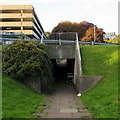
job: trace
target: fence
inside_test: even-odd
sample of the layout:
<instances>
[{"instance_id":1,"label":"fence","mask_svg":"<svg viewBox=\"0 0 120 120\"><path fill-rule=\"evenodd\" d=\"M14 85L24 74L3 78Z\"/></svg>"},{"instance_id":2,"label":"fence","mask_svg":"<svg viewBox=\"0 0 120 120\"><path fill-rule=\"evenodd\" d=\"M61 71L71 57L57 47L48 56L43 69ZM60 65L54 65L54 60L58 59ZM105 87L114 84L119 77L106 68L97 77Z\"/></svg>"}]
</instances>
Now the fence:
<instances>
[{"instance_id":1,"label":"fence","mask_svg":"<svg viewBox=\"0 0 120 120\"><path fill-rule=\"evenodd\" d=\"M24 38L26 39L11 38L2 38L2 34L7 34L2 32L0 35L1 36L0 39L0 43L4 45L8 43L8 44L11 43L10 44L14 41L23 40L34 41L39 43L50 44L60 44L58 45L67 44L76 44L76 32L58 32L60 33L56 32L52 33L49 37L48 39L42 39L44 38L40 39L30 39ZM83 44L88 45L118 45L120 44L108 43L100 43L96 42L94 43L92 42L78 41L78 44L82 44L85 45ZM9 42L10 40L11 42ZM14 35L13 36L14 38Z\"/></svg>"}]
</instances>

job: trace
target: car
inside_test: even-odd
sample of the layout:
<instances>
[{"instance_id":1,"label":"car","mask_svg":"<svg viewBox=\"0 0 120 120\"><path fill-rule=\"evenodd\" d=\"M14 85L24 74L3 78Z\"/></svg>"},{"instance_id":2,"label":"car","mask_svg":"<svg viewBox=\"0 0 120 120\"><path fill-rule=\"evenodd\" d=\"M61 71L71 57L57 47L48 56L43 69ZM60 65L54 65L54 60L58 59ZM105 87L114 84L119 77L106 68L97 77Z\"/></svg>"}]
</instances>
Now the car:
<instances>
[{"instance_id":1,"label":"car","mask_svg":"<svg viewBox=\"0 0 120 120\"><path fill-rule=\"evenodd\" d=\"M14 42L12 41L5 41L4 44L7 45L12 44Z\"/></svg>"}]
</instances>

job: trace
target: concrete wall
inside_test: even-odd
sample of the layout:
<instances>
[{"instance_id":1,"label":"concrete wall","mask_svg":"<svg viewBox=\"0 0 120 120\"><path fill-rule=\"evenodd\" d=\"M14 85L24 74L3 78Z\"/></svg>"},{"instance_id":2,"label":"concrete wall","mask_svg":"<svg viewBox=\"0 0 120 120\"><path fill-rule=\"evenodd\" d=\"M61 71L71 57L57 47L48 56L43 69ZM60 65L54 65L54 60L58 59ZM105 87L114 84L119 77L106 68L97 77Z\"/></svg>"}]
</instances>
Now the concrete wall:
<instances>
[{"instance_id":1,"label":"concrete wall","mask_svg":"<svg viewBox=\"0 0 120 120\"><path fill-rule=\"evenodd\" d=\"M81 88L80 85L81 87L80 77L82 73L81 72L81 62L80 64L81 61L79 56L80 52L79 53L76 45L75 54L75 60L74 73L74 84L75 84L78 91L80 92L81 91L80 88Z\"/></svg>"},{"instance_id":2,"label":"concrete wall","mask_svg":"<svg viewBox=\"0 0 120 120\"><path fill-rule=\"evenodd\" d=\"M80 78L80 82L82 83L79 83L80 87L79 91L80 91L81 94L89 90L94 87L95 87L95 85L104 77L102 76L81 76Z\"/></svg>"},{"instance_id":3,"label":"concrete wall","mask_svg":"<svg viewBox=\"0 0 120 120\"><path fill-rule=\"evenodd\" d=\"M63 58L68 59L75 59L74 66L74 78L73 82L75 85L79 93L83 94L85 92L89 90L95 86L103 77L104 76L83 76L82 71L81 56L79 45L80 44L75 44L77 45L48 45L49 53L51 59L59 59Z\"/></svg>"},{"instance_id":4,"label":"concrete wall","mask_svg":"<svg viewBox=\"0 0 120 120\"><path fill-rule=\"evenodd\" d=\"M33 89L39 93L41 93L41 82L40 77L34 77L36 78L31 78L30 80L30 78L25 80L24 83L28 86Z\"/></svg>"},{"instance_id":5,"label":"concrete wall","mask_svg":"<svg viewBox=\"0 0 120 120\"><path fill-rule=\"evenodd\" d=\"M51 44L53 45L48 45L48 47L50 59L63 59L61 58L68 59L74 59L75 57L75 45L55 45Z\"/></svg>"},{"instance_id":6,"label":"concrete wall","mask_svg":"<svg viewBox=\"0 0 120 120\"><path fill-rule=\"evenodd\" d=\"M41 78L41 76L38 76L26 79L24 81L25 84L34 90L39 93L47 93L51 92L51 91L53 87L53 81L50 81L46 76L45 74L44 77Z\"/></svg>"},{"instance_id":7,"label":"concrete wall","mask_svg":"<svg viewBox=\"0 0 120 120\"><path fill-rule=\"evenodd\" d=\"M94 87L95 87L95 85L104 77L102 76L83 76L82 66L81 62L80 47L79 50L77 45L76 44L75 55L75 60L74 75L74 83L79 93L83 94L85 92L89 90Z\"/></svg>"},{"instance_id":8,"label":"concrete wall","mask_svg":"<svg viewBox=\"0 0 120 120\"><path fill-rule=\"evenodd\" d=\"M78 92L82 94L87 91L96 86L96 84L104 77L102 76L79 76L79 74L78 74L75 85L76 85Z\"/></svg>"}]
</instances>

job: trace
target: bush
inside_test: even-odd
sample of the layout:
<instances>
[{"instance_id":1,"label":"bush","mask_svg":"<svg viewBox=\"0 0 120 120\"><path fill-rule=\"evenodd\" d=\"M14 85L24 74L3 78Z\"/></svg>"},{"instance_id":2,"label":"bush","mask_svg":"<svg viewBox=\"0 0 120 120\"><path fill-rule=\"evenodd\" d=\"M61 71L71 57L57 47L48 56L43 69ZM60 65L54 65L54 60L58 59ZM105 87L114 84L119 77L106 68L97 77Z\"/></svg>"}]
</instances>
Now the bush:
<instances>
[{"instance_id":1,"label":"bush","mask_svg":"<svg viewBox=\"0 0 120 120\"><path fill-rule=\"evenodd\" d=\"M9 75L14 78L23 82L24 82L24 80L28 79L28 78L40 76L41 79L45 78L44 77L44 76L50 81L53 81L52 72L52 66L48 55L47 48L45 45L34 42L28 41L17 41L12 44L8 45L3 51L3 72ZM49 82L51 83L53 82Z\"/></svg>"}]
</instances>

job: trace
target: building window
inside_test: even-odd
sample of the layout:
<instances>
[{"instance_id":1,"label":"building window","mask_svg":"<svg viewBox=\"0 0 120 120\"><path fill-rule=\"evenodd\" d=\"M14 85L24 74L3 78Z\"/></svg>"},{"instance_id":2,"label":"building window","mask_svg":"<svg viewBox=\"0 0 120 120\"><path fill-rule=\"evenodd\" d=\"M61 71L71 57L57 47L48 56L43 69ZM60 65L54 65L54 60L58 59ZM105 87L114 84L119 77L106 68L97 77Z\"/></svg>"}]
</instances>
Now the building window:
<instances>
[{"instance_id":1,"label":"building window","mask_svg":"<svg viewBox=\"0 0 120 120\"><path fill-rule=\"evenodd\" d=\"M2 18L4 19L0 19L0 22L21 22L21 19L17 18Z\"/></svg>"},{"instance_id":2,"label":"building window","mask_svg":"<svg viewBox=\"0 0 120 120\"><path fill-rule=\"evenodd\" d=\"M30 10L23 10L23 13L32 13L34 11Z\"/></svg>"},{"instance_id":3,"label":"building window","mask_svg":"<svg viewBox=\"0 0 120 120\"><path fill-rule=\"evenodd\" d=\"M21 30L21 27L0 27L0 29L5 30Z\"/></svg>"},{"instance_id":4,"label":"building window","mask_svg":"<svg viewBox=\"0 0 120 120\"><path fill-rule=\"evenodd\" d=\"M33 21L33 19L31 18L23 18L23 21Z\"/></svg>"},{"instance_id":5,"label":"building window","mask_svg":"<svg viewBox=\"0 0 120 120\"><path fill-rule=\"evenodd\" d=\"M23 30L32 30L34 28L30 27L23 27Z\"/></svg>"},{"instance_id":6,"label":"building window","mask_svg":"<svg viewBox=\"0 0 120 120\"><path fill-rule=\"evenodd\" d=\"M0 10L0 13L21 13L21 11L19 10Z\"/></svg>"}]
</instances>

